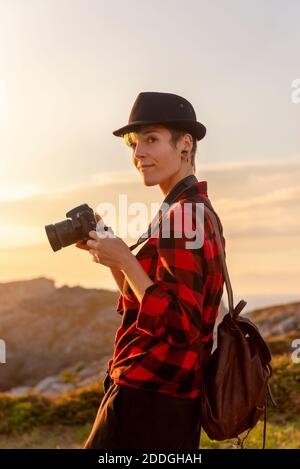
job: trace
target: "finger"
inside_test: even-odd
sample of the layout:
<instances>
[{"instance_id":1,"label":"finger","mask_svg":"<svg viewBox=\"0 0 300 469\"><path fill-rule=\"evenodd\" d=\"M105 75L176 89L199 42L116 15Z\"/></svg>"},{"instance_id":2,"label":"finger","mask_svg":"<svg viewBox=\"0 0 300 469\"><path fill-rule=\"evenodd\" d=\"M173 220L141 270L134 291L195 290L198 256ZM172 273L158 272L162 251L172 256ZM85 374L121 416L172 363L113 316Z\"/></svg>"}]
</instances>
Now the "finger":
<instances>
[{"instance_id":1,"label":"finger","mask_svg":"<svg viewBox=\"0 0 300 469\"><path fill-rule=\"evenodd\" d=\"M89 248L86 243L85 241L78 241L77 243L76 241L75 247L76 247L83 250L89 250Z\"/></svg>"},{"instance_id":2,"label":"finger","mask_svg":"<svg viewBox=\"0 0 300 469\"><path fill-rule=\"evenodd\" d=\"M93 249L97 247L97 242L92 240L88 240L87 243L87 247L88 245L89 249L91 248Z\"/></svg>"},{"instance_id":3,"label":"finger","mask_svg":"<svg viewBox=\"0 0 300 469\"><path fill-rule=\"evenodd\" d=\"M94 239L97 240L98 240L98 236L96 231L93 230L89 232L89 237Z\"/></svg>"}]
</instances>

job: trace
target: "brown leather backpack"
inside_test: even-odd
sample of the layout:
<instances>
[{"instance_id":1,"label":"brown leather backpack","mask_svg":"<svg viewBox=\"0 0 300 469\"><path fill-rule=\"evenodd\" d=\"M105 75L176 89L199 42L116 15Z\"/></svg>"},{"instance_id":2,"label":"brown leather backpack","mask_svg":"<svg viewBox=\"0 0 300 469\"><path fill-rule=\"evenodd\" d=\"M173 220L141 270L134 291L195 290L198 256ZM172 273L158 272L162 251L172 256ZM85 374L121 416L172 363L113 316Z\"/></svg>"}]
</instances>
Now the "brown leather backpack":
<instances>
[{"instance_id":1,"label":"brown leather backpack","mask_svg":"<svg viewBox=\"0 0 300 469\"><path fill-rule=\"evenodd\" d=\"M205 208L213 224L216 235L223 266L223 272L228 298L229 311L217 327L217 346L204 366L203 372L201 410L201 425L210 439L223 440L237 437L242 449L245 439L250 431L264 413L263 449L265 447L266 425L266 410L268 393L275 406L269 384L269 379L272 375L271 354L268 347L255 324L247 318L238 316L247 303L243 299L233 308L233 294L227 268L217 220L215 215L205 202ZM241 442L239 435L248 429L248 432Z\"/></svg>"}]
</instances>

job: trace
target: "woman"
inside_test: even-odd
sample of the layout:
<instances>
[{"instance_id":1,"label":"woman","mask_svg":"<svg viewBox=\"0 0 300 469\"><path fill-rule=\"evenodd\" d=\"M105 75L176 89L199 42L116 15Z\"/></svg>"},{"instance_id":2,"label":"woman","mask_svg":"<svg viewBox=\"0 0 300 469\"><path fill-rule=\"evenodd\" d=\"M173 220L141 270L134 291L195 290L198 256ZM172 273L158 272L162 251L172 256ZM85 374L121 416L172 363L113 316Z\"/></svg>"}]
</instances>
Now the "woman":
<instances>
[{"instance_id":1,"label":"woman","mask_svg":"<svg viewBox=\"0 0 300 469\"><path fill-rule=\"evenodd\" d=\"M120 295L117 310L123 317L122 323L116 333L114 353L108 365L108 374L105 380L105 392L92 429L83 448L111 449L116 448L155 449L198 449L200 436L201 363L209 357L213 341L213 330L223 291L222 267L213 228L206 216L204 225L197 207L205 200L209 204L206 181L198 182L194 175L196 143L205 136L206 128L197 121L194 109L186 99L170 93L145 92L139 94L132 109L127 125L115 131L114 135L123 137L133 151L132 160L146 186L159 185L166 201L174 202L168 211L164 212L160 224L168 219L169 236L163 236L159 224L135 256L128 247L119 237L98 237L96 230L89 233L90 239L84 248L90 251L95 261L110 268L120 291ZM191 216L190 232L183 227L187 214ZM193 246L191 235L197 238L200 233L202 244ZM178 218L178 209L182 209Z\"/></svg>"}]
</instances>

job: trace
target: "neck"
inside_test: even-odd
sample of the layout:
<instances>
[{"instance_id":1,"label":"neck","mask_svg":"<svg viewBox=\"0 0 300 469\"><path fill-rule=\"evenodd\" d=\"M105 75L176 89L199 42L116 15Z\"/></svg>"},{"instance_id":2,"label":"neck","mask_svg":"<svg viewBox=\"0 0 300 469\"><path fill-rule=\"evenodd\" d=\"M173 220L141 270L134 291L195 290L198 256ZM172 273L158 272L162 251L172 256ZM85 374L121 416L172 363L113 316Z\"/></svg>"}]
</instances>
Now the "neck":
<instances>
[{"instance_id":1,"label":"neck","mask_svg":"<svg viewBox=\"0 0 300 469\"><path fill-rule=\"evenodd\" d=\"M192 167L186 169L186 171L177 173L173 175L159 183L159 186L164 196L166 197L175 185L181 180L190 175L194 175L194 172Z\"/></svg>"}]
</instances>

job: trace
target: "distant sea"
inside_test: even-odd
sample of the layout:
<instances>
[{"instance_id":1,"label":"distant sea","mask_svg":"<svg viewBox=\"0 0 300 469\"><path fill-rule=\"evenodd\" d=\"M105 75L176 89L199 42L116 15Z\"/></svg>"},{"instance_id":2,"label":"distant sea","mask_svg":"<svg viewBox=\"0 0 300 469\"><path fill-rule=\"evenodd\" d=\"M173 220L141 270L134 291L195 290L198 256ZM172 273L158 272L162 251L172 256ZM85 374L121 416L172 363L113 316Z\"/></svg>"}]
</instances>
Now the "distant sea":
<instances>
[{"instance_id":1,"label":"distant sea","mask_svg":"<svg viewBox=\"0 0 300 469\"><path fill-rule=\"evenodd\" d=\"M266 307L295 302L300 302L300 295L283 294L263 295L241 294L234 292L234 306L236 306L240 300L244 300L248 303L243 310L243 313ZM228 307L227 294L226 290L224 285L224 291L222 299L226 307Z\"/></svg>"}]
</instances>

